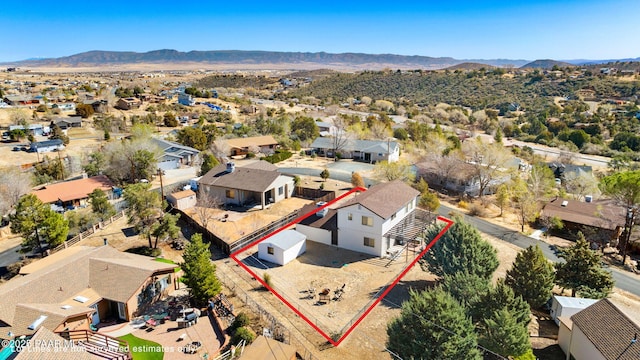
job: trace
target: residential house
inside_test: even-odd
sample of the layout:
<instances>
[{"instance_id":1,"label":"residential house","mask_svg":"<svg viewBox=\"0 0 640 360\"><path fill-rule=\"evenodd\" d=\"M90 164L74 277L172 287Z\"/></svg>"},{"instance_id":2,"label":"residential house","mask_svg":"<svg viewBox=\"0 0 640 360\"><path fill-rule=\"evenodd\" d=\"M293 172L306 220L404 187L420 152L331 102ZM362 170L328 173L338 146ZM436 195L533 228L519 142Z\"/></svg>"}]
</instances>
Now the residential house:
<instances>
[{"instance_id":1,"label":"residential house","mask_svg":"<svg viewBox=\"0 0 640 360\"><path fill-rule=\"evenodd\" d=\"M169 204L174 208L181 210L187 209L196 206L197 201L195 192L189 189L187 190L180 191L166 195L166 199Z\"/></svg>"},{"instance_id":2,"label":"residential house","mask_svg":"<svg viewBox=\"0 0 640 360\"><path fill-rule=\"evenodd\" d=\"M417 173L417 177L423 179L433 188L456 194L464 194L470 196L478 196L480 192L480 182L475 165L458 159L448 158L443 159L429 160L416 164ZM490 180L484 190L484 195L488 195L493 194L499 185L509 181L510 177L506 172L502 176L498 176ZM513 167L517 167L521 169L526 166L523 164L514 162Z\"/></svg>"},{"instance_id":3,"label":"residential house","mask_svg":"<svg viewBox=\"0 0 640 360\"><path fill-rule=\"evenodd\" d=\"M195 98L194 98L190 95L185 93L181 93L179 94L178 95L178 103L182 105L188 106L192 106L196 104Z\"/></svg>"},{"instance_id":4,"label":"residential house","mask_svg":"<svg viewBox=\"0 0 640 360\"><path fill-rule=\"evenodd\" d=\"M334 136L336 136L337 131L337 127L332 124L328 122L326 122L316 121L316 125L318 126L319 133L321 137Z\"/></svg>"},{"instance_id":5,"label":"residential house","mask_svg":"<svg viewBox=\"0 0 640 360\"><path fill-rule=\"evenodd\" d=\"M309 240L339 247L379 257L392 256L400 251L409 242L414 242L434 218L429 212L417 208L418 199L421 193L399 180L376 185L364 192L355 194L345 202L335 204L329 208L321 204L321 210L296 224L296 230L306 235Z\"/></svg>"},{"instance_id":6,"label":"residential house","mask_svg":"<svg viewBox=\"0 0 640 360\"><path fill-rule=\"evenodd\" d=\"M178 280L177 265L158 261L148 257L119 251L107 245L99 247L78 246L66 249L20 268L20 276L14 278L0 286L0 339L8 339L12 336L33 335L41 326L57 333L75 330L90 330L91 326L109 320L130 321L138 315L140 311L165 294L174 290Z\"/></svg>"},{"instance_id":7,"label":"residential house","mask_svg":"<svg viewBox=\"0 0 640 360\"><path fill-rule=\"evenodd\" d=\"M640 343L637 337L640 330L637 319L632 319L631 312L614 303L609 299L602 299L570 317L560 317L560 326L558 336L558 343L566 355L566 359L585 360L637 360L640 355Z\"/></svg>"},{"instance_id":8,"label":"residential house","mask_svg":"<svg viewBox=\"0 0 640 360\"><path fill-rule=\"evenodd\" d=\"M21 95L5 95L5 96L2 101L9 105L13 106L26 105L39 105L41 102L41 100L34 97L27 96Z\"/></svg>"},{"instance_id":9,"label":"residential house","mask_svg":"<svg viewBox=\"0 0 640 360\"><path fill-rule=\"evenodd\" d=\"M548 166L553 172L556 178L561 180L563 183L568 180L577 179L583 176L592 176L592 167L584 165L578 165L558 163L549 163Z\"/></svg>"},{"instance_id":10,"label":"residential house","mask_svg":"<svg viewBox=\"0 0 640 360\"><path fill-rule=\"evenodd\" d=\"M32 152L42 153L47 152L63 150L64 146L62 139L55 139L51 140L48 140L37 142L30 143L30 147L29 151Z\"/></svg>"},{"instance_id":11,"label":"residential house","mask_svg":"<svg viewBox=\"0 0 640 360\"><path fill-rule=\"evenodd\" d=\"M563 232L574 233L580 232L593 234L590 239L597 239L599 243L612 241L620 236L625 225L626 208L615 205L611 201L583 202L561 198L558 197L544 205L541 213L541 217L555 217L562 221L563 225Z\"/></svg>"},{"instance_id":12,"label":"residential house","mask_svg":"<svg viewBox=\"0 0 640 360\"><path fill-rule=\"evenodd\" d=\"M200 152L199 150L173 142L156 138L150 139L162 150L163 154L158 163L158 168L165 170L176 169L182 166L190 166Z\"/></svg>"},{"instance_id":13,"label":"residential house","mask_svg":"<svg viewBox=\"0 0 640 360\"><path fill-rule=\"evenodd\" d=\"M10 125L9 127L9 131L20 129L21 130L25 130L35 136L44 136L45 134L50 132L50 129L47 125L46 127L41 124L30 124L25 127L24 125Z\"/></svg>"},{"instance_id":14,"label":"residential house","mask_svg":"<svg viewBox=\"0 0 640 360\"><path fill-rule=\"evenodd\" d=\"M106 100L97 100L91 99L89 100L85 100L84 99L83 104L91 105L93 108L95 113L107 113L108 111L108 101Z\"/></svg>"},{"instance_id":15,"label":"residential house","mask_svg":"<svg viewBox=\"0 0 640 360\"><path fill-rule=\"evenodd\" d=\"M104 191L108 197L112 197L112 190L114 186L113 182L105 175L98 175L98 176L56 183L43 186L31 192L41 201L46 204L53 204L64 209L87 206L89 195L96 189L100 189Z\"/></svg>"},{"instance_id":16,"label":"residential house","mask_svg":"<svg viewBox=\"0 0 640 360\"><path fill-rule=\"evenodd\" d=\"M57 109L63 111L75 111L76 109L75 103L69 103L71 102L67 103L60 103L54 104L52 105L52 109Z\"/></svg>"},{"instance_id":17,"label":"residential house","mask_svg":"<svg viewBox=\"0 0 640 360\"><path fill-rule=\"evenodd\" d=\"M142 102L138 99L133 97L130 97L126 98L120 98L117 102L115 106L117 108L123 110L128 110L137 109L141 106Z\"/></svg>"},{"instance_id":18,"label":"residential house","mask_svg":"<svg viewBox=\"0 0 640 360\"><path fill-rule=\"evenodd\" d=\"M25 337L24 347L17 351L15 347L12 355L9 346L0 352L0 356L7 355L4 359L19 360L32 360L36 359L53 360L96 360L104 357L99 357L87 351L85 347L76 344L72 348L71 344L65 343L65 339L59 335L44 327L40 327L31 337ZM118 355L122 358L126 358L122 352L113 352L109 351L116 359ZM108 352L103 352L103 356Z\"/></svg>"},{"instance_id":19,"label":"residential house","mask_svg":"<svg viewBox=\"0 0 640 360\"><path fill-rule=\"evenodd\" d=\"M62 117L56 118L52 121L51 126L56 125L61 128L59 129L65 130L69 128L80 127L82 127L82 118L79 116L74 116L72 117Z\"/></svg>"},{"instance_id":20,"label":"residential house","mask_svg":"<svg viewBox=\"0 0 640 360\"><path fill-rule=\"evenodd\" d=\"M263 210L266 205L277 202L292 196L294 191L294 182L293 177L280 174L275 166L264 161L257 161L241 167L236 167L233 162L216 166L198 180L198 189L210 197L219 199L223 204L235 206L250 206L259 204Z\"/></svg>"},{"instance_id":21,"label":"residential house","mask_svg":"<svg viewBox=\"0 0 640 360\"><path fill-rule=\"evenodd\" d=\"M231 156L236 156L245 155L250 152L257 152L265 154L270 154L274 153L279 143L270 134L265 136L249 137L230 139L225 140L229 147Z\"/></svg>"},{"instance_id":22,"label":"residential house","mask_svg":"<svg viewBox=\"0 0 640 360\"><path fill-rule=\"evenodd\" d=\"M337 150L334 137L317 137L310 146L317 154L333 157L334 150L339 153L341 158L353 159L366 162L373 163L380 161L394 162L399 160L400 152L400 146L398 142L390 140L365 140L345 139Z\"/></svg>"}]
</instances>

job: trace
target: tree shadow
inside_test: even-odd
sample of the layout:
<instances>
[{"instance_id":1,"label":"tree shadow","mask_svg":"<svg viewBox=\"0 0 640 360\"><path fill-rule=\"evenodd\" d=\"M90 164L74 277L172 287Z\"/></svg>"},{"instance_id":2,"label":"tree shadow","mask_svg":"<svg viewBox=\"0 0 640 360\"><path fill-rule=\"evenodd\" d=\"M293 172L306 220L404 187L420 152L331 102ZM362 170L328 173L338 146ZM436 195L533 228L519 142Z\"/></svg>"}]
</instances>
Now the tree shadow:
<instances>
[{"instance_id":1,"label":"tree shadow","mask_svg":"<svg viewBox=\"0 0 640 360\"><path fill-rule=\"evenodd\" d=\"M380 305L390 308L397 308L405 301L409 299L409 290L422 291L433 288L438 282L434 280L428 280L416 280L402 281L398 282L388 294L380 301ZM388 286L379 287L368 294L373 299L377 297L385 291Z\"/></svg>"},{"instance_id":2,"label":"tree shadow","mask_svg":"<svg viewBox=\"0 0 640 360\"><path fill-rule=\"evenodd\" d=\"M555 345L550 345L546 347L538 349L533 349L533 352L537 359L554 360L564 360L566 357L564 353L558 344L553 344Z\"/></svg>"}]
</instances>

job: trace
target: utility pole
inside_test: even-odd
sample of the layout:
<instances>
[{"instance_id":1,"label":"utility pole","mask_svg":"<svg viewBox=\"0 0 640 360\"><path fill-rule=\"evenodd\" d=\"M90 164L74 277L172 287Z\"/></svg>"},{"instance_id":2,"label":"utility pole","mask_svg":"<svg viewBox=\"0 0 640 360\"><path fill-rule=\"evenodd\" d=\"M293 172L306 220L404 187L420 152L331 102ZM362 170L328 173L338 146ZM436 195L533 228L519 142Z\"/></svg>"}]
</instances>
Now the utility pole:
<instances>
[{"instance_id":1,"label":"utility pole","mask_svg":"<svg viewBox=\"0 0 640 360\"><path fill-rule=\"evenodd\" d=\"M161 199L163 202L165 197L164 194L163 184L162 173L162 169L159 168L158 170L160 181L161 195Z\"/></svg>"},{"instance_id":2,"label":"utility pole","mask_svg":"<svg viewBox=\"0 0 640 360\"><path fill-rule=\"evenodd\" d=\"M622 263L624 267L627 253L627 249L630 239L634 223L636 212L636 207L628 207L627 210L626 218L624 243L622 245L622 258L623 256Z\"/></svg>"}]
</instances>

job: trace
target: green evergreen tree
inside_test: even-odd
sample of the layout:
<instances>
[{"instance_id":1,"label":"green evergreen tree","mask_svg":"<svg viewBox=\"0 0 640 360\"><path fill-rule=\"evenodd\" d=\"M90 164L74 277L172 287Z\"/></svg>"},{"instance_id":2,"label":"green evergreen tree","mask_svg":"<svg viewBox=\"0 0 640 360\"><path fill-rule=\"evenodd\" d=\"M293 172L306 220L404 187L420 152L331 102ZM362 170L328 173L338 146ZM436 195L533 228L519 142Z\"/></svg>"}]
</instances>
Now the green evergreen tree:
<instances>
[{"instance_id":1,"label":"green evergreen tree","mask_svg":"<svg viewBox=\"0 0 640 360\"><path fill-rule=\"evenodd\" d=\"M221 289L221 285L215 274L216 266L210 261L211 255L208 244L202 242L202 234L194 234L191 238L189 245L185 249L183 255L184 262L180 265L185 274L183 281L190 289L191 296L199 304L204 304L206 301L220 293Z\"/></svg>"},{"instance_id":2,"label":"green evergreen tree","mask_svg":"<svg viewBox=\"0 0 640 360\"><path fill-rule=\"evenodd\" d=\"M101 219L105 219L109 218L115 214L115 210L112 204L110 203L106 194L102 189L96 188L93 192L89 194L89 201L91 205L92 212L100 216Z\"/></svg>"},{"instance_id":3,"label":"green evergreen tree","mask_svg":"<svg viewBox=\"0 0 640 360\"><path fill-rule=\"evenodd\" d=\"M503 356L516 357L524 354L531 350L531 346L527 327L517 322L506 308L501 309L493 312L492 316L484 319L481 334L479 338L479 343L484 347Z\"/></svg>"},{"instance_id":4,"label":"green evergreen tree","mask_svg":"<svg viewBox=\"0 0 640 360\"><path fill-rule=\"evenodd\" d=\"M461 271L478 276L485 279L490 279L493 273L497 268L499 264L496 250L486 241L482 239L478 230L458 217L449 229L424 256L420 261L420 265L424 271L429 271L434 274L441 277L448 274L454 274ZM442 230L443 226L438 227L431 227L426 233L427 239L433 239Z\"/></svg>"},{"instance_id":5,"label":"green evergreen tree","mask_svg":"<svg viewBox=\"0 0 640 360\"><path fill-rule=\"evenodd\" d=\"M450 294L440 288L421 292L410 290L410 299L403 303L400 316L392 320L387 326L387 332L388 336L387 347L404 359L455 359L478 360L483 358L477 348L477 336L470 318L466 316L464 307L459 304Z\"/></svg>"},{"instance_id":6,"label":"green evergreen tree","mask_svg":"<svg viewBox=\"0 0 640 360\"><path fill-rule=\"evenodd\" d=\"M202 161L200 172L200 176L203 176L213 168L218 165L219 165L219 161L213 154L205 153L203 155L203 163Z\"/></svg>"},{"instance_id":7,"label":"green evergreen tree","mask_svg":"<svg viewBox=\"0 0 640 360\"><path fill-rule=\"evenodd\" d=\"M12 232L19 234L23 237L20 251L24 253L29 252L35 249L42 251L41 243L45 242L51 247L55 247L66 240L69 228L68 223L63 216L51 210L47 204L43 204L34 194L28 194L21 197L16 206L15 213L10 216L11 226Z\"/></svg>"},{"instance_id":8,"label":"green evergreen tree","mask_svg":"<svg viewBox=\"0 0 640 360\"><path fill-rule=\"evenodd\" d=\"M612 274L604 269L601 264L601 256L596 252L590 249L589 245L581 231L579 237L575 244L569 248L562 250L558 256L564 259L565 263L556 263L556 283L563 288L568 288L572 290L572 296L588 294L592 297L599 298L606 298L612 290L614 285Z\"/></svg>"},{"instance_id":9,"label":"green evergreen tree","mask_svg":"<svg viewBox=\"0 0 640 360\"><path fill-rule=\"evenodd\" d=\"M330 173L328 169L324 168L320 174L320 177L325 181L330 177Z\"/></svg>"},{"instance_id":10,"label":"green evergreen tree","mask_svg":"<svg viewBox=\"0 0 640 360\"><path fill-rule=\"evenodd\" d=\"M482 295L476 309L474 321L480 324L483 318L490 318L494 312L503 308L507 309L516 322L526 327L530 321L530 307L522 297L515 294L511 288L505 284L503 279L499 279L495 286L489 289L489 291Z\"/></svg>"},{"instance_id":11,"label":"green evergreen tree","mask_svg":"<svg viewBox=\"0 0 640 360\"><path fill-rule=\"evenodd\" d=\"M489 292L490 286L489 279L484 278L474 274L473 275L462 271L449 275L445 275L442 284L442 288L450 294L468 310L467 314L473 318L474 309L481 301L484 295Z\"/></svg>"},{"instance_id":12,"label":"green evergreen tree","mask_svg":"<svg viewBox=\"0 0 640 360\"><path fill-rule=\"evenodd\" d=\"M511 268L506 274L505 283L513 289L514 293L521 296L531 307L536 308L542 306L551 296L555 278L555 274L553 266L546 258L537 244L519 252Z\"/></svg>"}]
</instances>

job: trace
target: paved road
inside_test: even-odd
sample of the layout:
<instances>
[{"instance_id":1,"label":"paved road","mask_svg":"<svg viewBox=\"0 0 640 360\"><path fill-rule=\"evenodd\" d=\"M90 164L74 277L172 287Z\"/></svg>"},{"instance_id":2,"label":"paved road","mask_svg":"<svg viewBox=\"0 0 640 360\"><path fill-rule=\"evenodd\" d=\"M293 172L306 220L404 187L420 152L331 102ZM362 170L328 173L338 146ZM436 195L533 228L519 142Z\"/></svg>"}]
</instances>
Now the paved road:
<instances>
[{"instance_id":1,"label":"paved road","mask_svg":"<svg viewBox=\"0 0 640 360\"><path fill-rule=\"evenodd\" d=\"M1 276L7 273L7 266L17 262L22 259L22 254L18 253L19 247L18 245L17 247L11 248L1 253L0 254L0 276Z\"/></svg>"}]
</instances>

